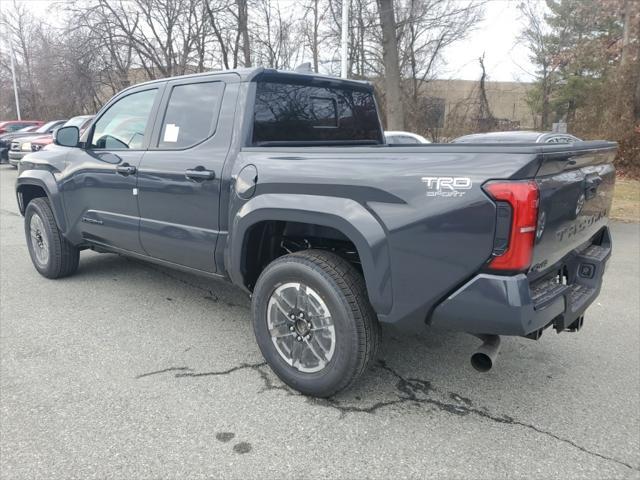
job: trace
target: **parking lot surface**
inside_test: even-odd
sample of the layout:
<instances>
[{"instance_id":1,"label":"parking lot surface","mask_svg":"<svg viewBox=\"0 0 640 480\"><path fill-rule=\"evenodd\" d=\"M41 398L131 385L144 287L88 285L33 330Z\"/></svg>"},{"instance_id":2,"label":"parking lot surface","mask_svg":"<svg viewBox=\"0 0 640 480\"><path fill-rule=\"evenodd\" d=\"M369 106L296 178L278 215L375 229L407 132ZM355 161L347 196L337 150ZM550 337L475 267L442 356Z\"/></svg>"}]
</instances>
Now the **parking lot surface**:
<instances>
[{"instance_id":1,"label":"parking lot surface","mask_svg":"<svg viewBox=\"0 0 640 480\"><path fill-rule=\"evenodd\" d=\"M469 335L430 330L416 336L400 336L385 329L377 363L351 390L327 400L309 399L285 387L264 363L253 337L247 296L232 286L118 256L82 252L78 274L55 282L41 277L31 265L14 196L15 170L5 165L0 166L0 477L5 478L287 478L560 478L640 478L640 225L613 223L614 252L600 297L587 313L583 331L557 335L549 329L539 341L506 337L495 369L482 375L469 366L469 356L479 342Z\"/></svg>"}]
</instances>

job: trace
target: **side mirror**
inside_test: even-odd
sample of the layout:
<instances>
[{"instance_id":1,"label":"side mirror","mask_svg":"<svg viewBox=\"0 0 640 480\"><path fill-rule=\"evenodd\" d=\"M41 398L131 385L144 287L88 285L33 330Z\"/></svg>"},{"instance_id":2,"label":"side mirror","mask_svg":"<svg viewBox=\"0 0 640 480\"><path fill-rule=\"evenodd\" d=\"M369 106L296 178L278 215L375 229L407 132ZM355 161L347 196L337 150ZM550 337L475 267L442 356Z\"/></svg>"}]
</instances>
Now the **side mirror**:
<instances>
[{"instance_id":1,"label":"side mirror","mask_svg":"<svg viewBox=\"0 0 640 480\"><path fill-rule=\"evenodd\" d=\"M79 143L79 138L80 136L78 127L74 126L65 126L67 127L62 127L53 132L53 143L57 145L69 147L77 147Z\"/></svg>"}]
</instances>

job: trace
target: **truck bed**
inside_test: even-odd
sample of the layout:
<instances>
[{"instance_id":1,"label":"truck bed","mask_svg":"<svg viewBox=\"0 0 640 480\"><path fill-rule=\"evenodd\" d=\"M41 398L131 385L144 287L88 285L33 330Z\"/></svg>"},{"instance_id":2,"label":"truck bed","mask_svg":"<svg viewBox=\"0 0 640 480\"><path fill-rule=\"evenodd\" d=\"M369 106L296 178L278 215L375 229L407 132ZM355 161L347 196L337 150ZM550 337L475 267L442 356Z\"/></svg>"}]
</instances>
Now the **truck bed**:
<instances>
[{"instance_id":1,"label":"truck bed","mask_svg":"<svg viewBox=\"0 0 640 480\"><path fill-rule=\"evenodd\" d=\"M548 273L554 264L606 225L614 178L611 163L616 144L606 142L580 142L570 145L510 144L434 144L415 146L248 147L242 149L229 174L234 175L248 163L257 167L256 200L268 196L290 197L291 208L305 210L339 208L346 219L370 217L382 230L372 233L371 243L376 248L370 265L363 264L372 303L381 320L403 327L423 325L440 302L484 269L491 258L496 230L496 204L482 188L488 181L499 179L520 180L535 179L540 188L540 204L548 220L543 237L537 240L530 275L541 276ZM584 188L585 175L597 173L603 181L597 198L586 205L578 219L575 214L578 192ZM592 210L601 211L599 219L586 220L589 225L578 233L564 235L563 241L558 240L561 231L581 229L572 225L585 220ZM456 181L461 188L448 189L446 180ZM230 219L237 215L240 204L230 210Z\"/></svg>"}]
</instances>

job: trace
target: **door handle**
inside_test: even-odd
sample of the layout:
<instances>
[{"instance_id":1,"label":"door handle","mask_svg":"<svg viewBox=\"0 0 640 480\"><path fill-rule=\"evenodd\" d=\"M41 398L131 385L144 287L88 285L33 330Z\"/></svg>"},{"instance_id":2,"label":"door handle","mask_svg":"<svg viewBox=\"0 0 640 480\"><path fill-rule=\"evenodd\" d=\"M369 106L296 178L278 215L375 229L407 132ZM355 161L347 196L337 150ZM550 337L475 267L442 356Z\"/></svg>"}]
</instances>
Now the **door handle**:
<instances>
[{"instance_id":1,"label":"door handle","mask_svg":"<svg viewBox=\"0 0 640 480\"><path fill-rule=\"evenodd\" d=\"M215 172L211 170L207 170L200 166L193 169L189 169L185 170L185 176L190 179L198 181L211 180L215 178Z\"/></svg>"},{"instance_id":2,"label":"door handle","mask_svg":"<svg viewBox=\"0 0 640 480\"><path fill-rule=\"evenodd\" d=\"M121 165L117 165L115 169L117 173L118 173L122 174L126 176L127 175L134 174L136 171L136 167L128 164L129 163L125 163Z\"/></svg>"}]
</instances>

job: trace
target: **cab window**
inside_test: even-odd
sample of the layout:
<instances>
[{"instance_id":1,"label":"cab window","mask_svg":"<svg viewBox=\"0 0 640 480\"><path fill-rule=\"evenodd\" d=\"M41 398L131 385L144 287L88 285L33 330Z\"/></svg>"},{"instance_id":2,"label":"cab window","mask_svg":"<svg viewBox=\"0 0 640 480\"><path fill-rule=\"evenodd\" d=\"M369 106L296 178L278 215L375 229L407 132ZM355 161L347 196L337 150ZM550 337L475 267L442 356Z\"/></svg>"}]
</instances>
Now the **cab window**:
<instances>
[{"instance_id":1,"label":"cab window","mask_svg":"<svg viewBox=\"0 0 640 480\"><path fill-rule=\"evenodd\" d=\"M112 105L100 118L95 125L90 145L92 149L119 150L124 149L142 149L145 143L145 133L158 89L151 89L134 93L122 98Z\"/></svg>"},{"instance_id":2,"label":"cab window","mask_svg":"<svg viewBox=\"0 0 640 480\"><path fill-rule=\"evenodd\" d=\"M373 93L367 89L349 85L342 86L306 84L302 79L299 83L283 79L275 79L271 81L260 80L257 84L254 111L253 146L266 146L280 144L303 143L324 144L334 142L345 143L378 144L382 142L378 116Z\"/></svg>"},{"instance_id":3,"label":"cab window","mask_svg":"<svg viewBox=\"0 0 640 480\"><path fill-rule=\"evenodd\" d=\"M158 146L162 149L182 149L196 145L212 135L215 131L220 103L224 88L224 82L206 82L173 86L163 121Z\"/></svg>"}]
</instances>

